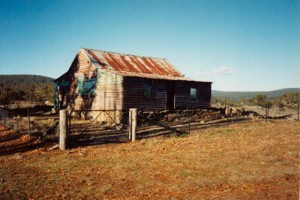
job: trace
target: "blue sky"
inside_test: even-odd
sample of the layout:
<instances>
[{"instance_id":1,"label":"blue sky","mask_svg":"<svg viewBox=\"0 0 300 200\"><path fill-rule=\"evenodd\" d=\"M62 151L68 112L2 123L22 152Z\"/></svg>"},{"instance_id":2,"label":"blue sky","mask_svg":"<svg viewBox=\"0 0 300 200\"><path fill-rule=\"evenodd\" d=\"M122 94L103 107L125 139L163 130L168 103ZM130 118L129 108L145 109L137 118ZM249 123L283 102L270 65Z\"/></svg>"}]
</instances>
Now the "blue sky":
<instances>
[{"instance_id":1,"label":"blue sky","mask_svg":"<svg viewBox=\"0 0 300 200\"><path fill-rule=\"evenodd\" d=\"M130 54L166 58L180 71L188 77L198 80L212 81L214 90L237 91L262 91L278 89L289 87L300 87L300 1L284 0L197 0L193 1L185 0L138 0L134 1L126 0L90 1L68 0L41 0L0 0L0 74L37 74L55 78L67 71L76 54L81 47L91 48Z\"/></svg>"}]
</instances>

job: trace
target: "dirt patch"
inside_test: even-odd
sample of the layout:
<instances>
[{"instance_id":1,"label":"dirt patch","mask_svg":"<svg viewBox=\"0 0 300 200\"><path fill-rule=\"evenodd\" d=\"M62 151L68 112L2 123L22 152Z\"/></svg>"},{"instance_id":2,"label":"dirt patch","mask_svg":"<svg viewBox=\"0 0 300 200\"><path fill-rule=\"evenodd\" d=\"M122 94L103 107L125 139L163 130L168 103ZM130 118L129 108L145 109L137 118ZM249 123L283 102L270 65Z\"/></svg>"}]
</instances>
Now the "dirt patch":
<instances>
[{"instance_id":1,"label":"dirt patch","mask_svg":"<svg viewBox=\"0 0 300 200\"><path fill-rule=\"evenodd\" d=\"M22 152L35 149L43 145L43 143L39 138L35 136L31 136L25 133L22 133L11 130L3 126L0 126L0 156L12 154Z\"/></svg>"}]
</instances>

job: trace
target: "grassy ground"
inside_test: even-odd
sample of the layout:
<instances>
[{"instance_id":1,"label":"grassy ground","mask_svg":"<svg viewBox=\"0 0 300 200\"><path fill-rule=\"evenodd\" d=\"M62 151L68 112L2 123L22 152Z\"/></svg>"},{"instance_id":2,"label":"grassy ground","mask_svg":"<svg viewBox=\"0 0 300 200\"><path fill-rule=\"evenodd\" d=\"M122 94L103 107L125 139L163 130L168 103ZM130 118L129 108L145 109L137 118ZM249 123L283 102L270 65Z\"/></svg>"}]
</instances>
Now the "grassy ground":
<instances>
[{"instance_id":1,"label":"grassy ground","mask_svg":"<svg viewBox=\"0 0 300 200\"><path fill-rule=\"evenodd\" d=\"M232 124L228 127L212 128L196 131L184 137L161 137L137 141L133 143L111 144L72 149L64 152L57 150L39 149L20 154L8 155L0 157L0 199L295 199L299 199L300 135L300 123L294 121L264 122Z\"/></svg>"}]
</instances>

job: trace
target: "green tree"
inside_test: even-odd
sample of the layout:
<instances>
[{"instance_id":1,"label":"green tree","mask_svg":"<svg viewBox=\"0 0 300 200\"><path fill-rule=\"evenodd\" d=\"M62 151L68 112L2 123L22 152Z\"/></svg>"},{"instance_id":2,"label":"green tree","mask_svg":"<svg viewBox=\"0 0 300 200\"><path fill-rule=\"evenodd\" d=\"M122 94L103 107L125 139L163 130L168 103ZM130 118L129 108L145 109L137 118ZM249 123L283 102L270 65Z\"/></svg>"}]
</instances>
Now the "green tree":
<instances>
[{"instance_id":1,"label":"green tree","mask_svg":"<svg viewBox=\"0 0 300 200\"><path fill-rule=\"evenodd\" d=\"M266 96L264 95L257 95L250 101L252 101L254 105L261 106L266 108L268 106L270 107L271 102L269 101L268 100Z\"/></svg>"},{"instance_id":2,"label":"green tree","mask_svg":"<svg viewBox=\"0 0 300 200\"><path fill-rule=\"evenodd\" d=\"M288 104L296 104L300 99L300 93L299 93L289 92L291 93L286 93L282 96L283 98L287 103Z\"/></svg>"},{"instance_id":3,"label":"green tree","mask_svg":"<svg viewBox=\"0 0 300 200\"><path fill-rule=\"evenodd\" d=\"M298 102L300 102L300 93L298 92L288 92L290 93L286 93L282 95L282 96L278 98L278 101L284 106L290 107L294 107L297 106Z\"/></svg>"}]
</instances>

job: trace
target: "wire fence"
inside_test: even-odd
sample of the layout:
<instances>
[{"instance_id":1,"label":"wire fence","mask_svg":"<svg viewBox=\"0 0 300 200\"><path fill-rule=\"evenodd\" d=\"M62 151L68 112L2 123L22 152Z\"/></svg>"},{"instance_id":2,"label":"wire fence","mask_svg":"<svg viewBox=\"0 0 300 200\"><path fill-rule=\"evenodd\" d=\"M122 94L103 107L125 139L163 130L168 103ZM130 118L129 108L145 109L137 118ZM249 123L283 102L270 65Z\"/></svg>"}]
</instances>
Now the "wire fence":
<instances>
[{"instance_id":1,"label":"wire fence","mask_svg":"<svg viewBox=\"0 0 300 200\"><path fill-rule=\"evenodd\" d=\"M5 127L14 131L21 134L38 135L42 137L46 135L48 132L52 131L53 126L57 126L58 122L57 123L58 117L50 114L46 115L42 114L46 112L51 112L51 106L45 107L46 106L41 107L37 106L33 107L25 107L16 109L7 109L0 106L0 124Z\"/></svg>"},{"instance_id":2,"label":"wire fence","mask_svg":"<svg viewBox=\"0 0 300 200\"><path fill-rule=\"evenodd\" d=\"M30 134L31 132L32 127L30 117L30 113L29 109L26 109L27 112L26 113L14 111L2 108L0 108L0 123L4 126L8 128L19 132L26 133Z\"/></svg>"},{"instance_id":3,"label":"wire fence","mask_svg":"<svg viewBox=\"0 0 300 200\"><path fill-rule=\"evenodd\" d=\"M178 135L190 133L193 130L200 129L204 127L229 125L235 122L245 120L261 121L264 120L267 122L271 120L284 120L288 119L299 120L299 103L296 107L280 109L270 106L262 107L256 107L256 110L247 109L229 106L225 104L219 108L208 108L198 109L190 108L172 111L168 110L137 110L137 139L157 136L162 135L170 135L174 134ZM123 142L128 141L128 128L129 112L122 110L74 110L69 113L68 122L68 131L73 139L83 145L116 142ZM42 138L50 133L55 133L58 137L58 114L51 115L51 107L46 108L42 107L30 107L18 109L7 109L0 107L0 124L21 134L37 135Z\"/></svg>"}]
</instances>

